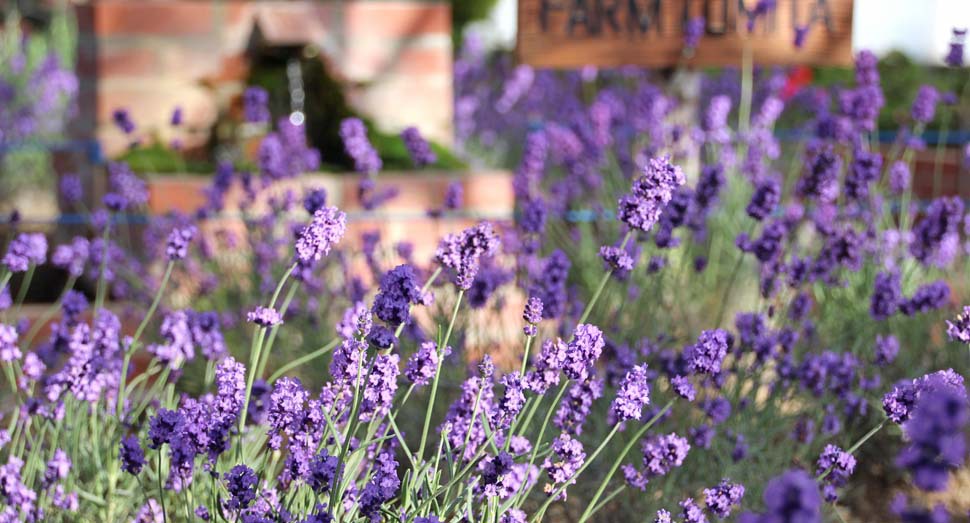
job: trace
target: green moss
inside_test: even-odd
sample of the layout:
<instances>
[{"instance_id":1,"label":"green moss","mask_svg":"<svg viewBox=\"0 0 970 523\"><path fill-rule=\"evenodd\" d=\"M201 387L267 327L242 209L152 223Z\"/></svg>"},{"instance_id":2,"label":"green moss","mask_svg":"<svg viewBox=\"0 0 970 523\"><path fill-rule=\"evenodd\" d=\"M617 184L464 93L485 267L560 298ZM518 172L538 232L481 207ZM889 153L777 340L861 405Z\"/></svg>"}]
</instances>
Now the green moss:
<instances>
[{"instance_id":1,"label":"green moss","mask_svg":"<svg viewBox=\"0 0 970 523\"><path fill-rule=\"evenodd\" d=\"M214 171L214 165L208 162L184 159L181 154L156 142L146 146L130 149L117 159L128 163L133 171L139 173L160 173L164 174L173 173L210 174Z\"/></svg>"}]
</instances>

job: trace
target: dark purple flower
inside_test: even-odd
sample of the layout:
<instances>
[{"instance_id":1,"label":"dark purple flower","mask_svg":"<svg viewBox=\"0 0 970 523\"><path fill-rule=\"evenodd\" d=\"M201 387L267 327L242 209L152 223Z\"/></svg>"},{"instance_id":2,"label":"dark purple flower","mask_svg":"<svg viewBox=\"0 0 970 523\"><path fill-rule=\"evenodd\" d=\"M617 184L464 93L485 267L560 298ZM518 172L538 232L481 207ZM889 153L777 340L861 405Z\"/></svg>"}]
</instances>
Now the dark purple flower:
<instances>
[{"instance_id":1,"label":"dark purple flower","mask_svg":"<svg viewBox=\"0 0 970 523\"><path fill-rule=\"evenodd\" d=\"M122 470L136 476L138 475L146 463L144 451L141 446L139 439L136 435L131 435L121 440L119 455Z\"/></svg>"},{"instance_id":2,"label":"dark purple flower","mask_svg":"<svg viewBox=\"0 0 970 523\"><path fill-rule=\"evenodd\" d=\"M721 372L721 363L727 354L729 337L726 331L719 329L703 331L696 344L689 346L685 349L684 355L691 372L715 375Z\"/></svg>"},{"instance_id":3,"label":"dark purple flower","mask_svg":"<svg viewBox=\"0 0 970 523\"><path fill-rule=\"evenodd\" d=\"M857 150L854 155L854 159L846 176L845 183L845 193L847 198L859 201L865 200L869 194L869 185L879 179L881 173L882 163L882 156L878 153L872 153L861 150Z\"/></svg>"},{"instance_id":4,"label":"dark purple flower","mask_svg":"<svg viewBox=\"0 0 970 523\"><path fill-rule=\"evenodd\" d=\"M949 302L950 294L950 289L948 284L943 280L939 280L934 282L920 286L911 297L900 304L900 311L909 317L918 313L924 313L941 308Z\"/></svg>"},{"instance_id":5,"label":"dark purple flower","mask_svg":"<svg viewBox=\"0 0 970 523\"><path fill-rule=\"evenodd\" d=\"M270 121L270 113L268 105L269 101L269 96L267 91L260 87L249 87L244 91L243 98L244 119L250 123L266 123Z\"/></svg>"},{"instance_id":6,"label":"dark purple flower","mask_svg":"<svg viewBox=\"0 0 970 523\"><path fill-rule=\"evenodd\" d=\"M386 327L379 325L373 327L367 337L367 341L372 345L381 349L387 349L392 347L397 344L398 340L393 331Z\"/></svg>"},{"instance_id":7,"label":"dark purple flower","mask_svg":"<svg viewBox=\"0 0 970 523\"><path fill-rule=\"evenodd\" d=\"M247 313L247 321L266 328L282 324L283 320L279 312L270 307L257 306L254 310Z\"/></svg>"},{"instance_id":8,"label":"dark purple flower","mask_svg":"<svg viewBox=\"0 0 970 523\"><path fill-rule=\"evenodd\" d=\"M732 483L727 479L724 479L715 487L704 489L705 504L709 510L720 518L725 518L729 517L734 506L740 506L741 501L745 493L745 488L742 484Z\"/></svg>"},{"instance_id":9,"label":"dark purple flower","mask_svg":"<svg viewBox=\"0 0 970 523\"><path fill-rule=\"evenodd\" d=\"M874 362L876 365L883 366L891 364L895 359L899 351L899 343L896 337L892 335L880 336L876 336L875 349L875 355Z\"/></svg>"},{"instance_id":10,"label":"dark purple flower","mask_svg":"<svg viewBox=\"0 0 970 523\"><path fill-rule=\"evenodd\" d=\"M18 345L19 334L16 328L12 326L4 324L0 324L0 362L10 362L22 358L22 353Z\"/></svg>"},{"instance_id":11,"label":"dark purple flower","mask_svg":"<svg viewBox=\"0 0 970 523\"><path fill-rule=\"evenodd\" d=\"M781 185L779 179L773 176L766 176L757 182L754 192L750 201L746 208L747 214L754 219L760 221L772 214L780 202L781 196Z\"/></svg>"},{"instance_id":12,"label":"dark purple flower","mask_svg":"<svg viewBox=\"0 0 970 523\"><path fill-rule=\"evenodd\" d=\"M794 469L786 472L769 480L763 495L763 500L766 507L765 513L760 515L748 513L742 515L739 521L746 523L822 523L821 508L822 499L819 493L818 486L812 477L802 470Z\"/></svg>"},{"instance_id":13,"label":"dark purple flower","mask_svg":"<svg viewBox=\"0 0 970 523\"><path fill-rule=\"evenodd\" d=\"M817 461L816 476L820 477L823 474L828 473L824 480L827 487L829 486L833 489L826 489L826 495L827 501L831 502L835 501L835 493L834 489L845 486L855 469L857 461L855 457L851 454L836 446L829 444L824 449Z\"/></svg>"},{"instance_id":14,"label":"dark purple flower","mask_svg":"<svg viewBox=\"0 0 970 523\"><path fill-rule=\"evenodd\" d=\"M952 37L949 45L948 52L943 61L950 67L958 68L964 66L964 42L967 32L966 28L961 29L957 28L952 28Z\"/></svg>"},{"instance_id":15,"label":"dark purple flower","mask_svg":"<svg viewBox=\"0 0 970 523\"><path fill-rule=\"evenodd\" d=\"M376 419L383 419L389 411L398 386L397 379L399 372L399 364L400 356L396 354L378 354L375 358L366 379L360 406L360 420L367 422Z\"/></svg>"},{"instance_id":16,"label":"dark purple flower","mask_svg":"<svg viewBox=\"0 0 970 523\"><path fill-rule=\"evenodd\" d=\"M682 517L684 523L708 523L707 518L702 509L694 500L693 498L687 498L678 503L682 509Z\"/></svg>"},{"instance_id":17,"label":"dark purple flower","mask_svg":"<svg viewBox=\"0 0 970 523\"><path fill-rule=\"evenodd\" d=\"M623 249L613 246L601 246L599 254L610 270L620 275L628 274L634 267L634 259Z\"/></svg>"},{"instance_id":18,"label":"dark purple flower","mask_svg":"<svg viewBox=\"0 0 970 523\"><path fill-rule=\"evenodd\" d=\"M563 251L556 249L541 264L540 269L535 276L529 292L540 299L543 304L543 319L552 319L560 316L566 311L566 285L571 265L569 258Z\"/></svg>"},{"instance_id":19,"label":"dark purple flower","mask_svg":"<svg viewBox=\"0 0 970 523\"><path fill-rule=\"evenodd\" d=\"M582 381L586 379L591 369L601 354L605 343L602 331L596 326L589 324L579 324L574 331L572 340L568 343L561 366L563 373L570 379L576 381Z\"/></svg>"},{"instance_id":20,"label":"dark purple flower","mask_svg":"<svg viewBox=\"0 0 970 523\"><path fill-rule=\"evenodd\" d=\"M247 508L256 498L256 489L258 482L258 478L255 472L245 465L237 465L223 475L226 487L229 494L229 499L224 502L225 507L230 510L239 510Z\"/></svg>"},{"instance_id":21,"label":"dark purple flower","mask_svg":"<svg viewBox=\"0 0 970 523\"><path fill-rule=\"evenodd\" d=\"M950 369L928 374L908 382L904 381L896 384L891 391L883 396L883 408L888 417L895 423L902 424L908 420L915 405L921 396L925 393L939 389L945 389L953 391L966 398L966 392L963 377Z\"/></svg>"},{"instance_id":22,"label":"dark purple flower","mask_svg":"<svg viewBox=\"0 0 970 523\"><path fill-rule=\"evenodd\" d=\"M793 44L796 48L801 49L804 45L807 38L810 27L809 25L799 25L794 28L795 35Z\"/></svg>"},{"instance_id":23,"label":"dark purple flower","mask_svg":"<svg viewBox=\"0 0 970 523\"><path fill-rule=\"evenodd\" d=\"M561 403L553 420L554 425L564 431L577 436L581 434L583 426L590 412L593 402L603 395L603 380L591 377L583 381L575 382L568 390L567 394Z\"/></svg>"},{"instance_id":24,"label":"dark purple flower","mask_svg":"<svg viewBox=\"0 0 970 523\"><path fill-rule=\"evenodd\" d=\"M910 247L910 251L916 259L925 264L932 264L943 266L949 264L950 259L938 260L947 256L940 256L947 239L958 235L964 208L962 200L958 197L942 197L933 201L928 207L924 216L912 229L913 239Z\"/></svg>"},{"instance_id":25,"label":"dark purple flower","mask_svg":"<svg viewBox=\"0 0 970 523\"><path fill-rule=\"evenodd\" d=\"M307 190L304 195L303 204L304 209L313 216L317 211L326 207L327 191L322 187L320 188L315 188Z\"/></svg>"},{"instance_id":26,"label":"dark purple flower","mask_svg":"<svg viewBox=\"0 0 970 523\"><path fill-rule=\"evenodd\" d=\"M527 325L523 328L524 332L527 336L536 336L537 332L537 324L542 320L543 302L536 296L531 296L528 300L523 313L523 319ZM528 358L528 355L523 356Z\"/></svg>"},{"instance_id":27,"label":"dark purple flower","mask_svg":"<svg viewBox=\"0 0 970 523\"><path fill-rule=\"evenodd\" d=\"M895 272L881 272L876 275L874 282L874 288L870 305L870 314L876 321L886 320L895 314L900 305L903 301L899 274Z\"/></svg>"},{"instance_id":28,"label":"dark purple flower","mask_svg":"<svg viewBox=\"0 0 970 523\"><path fill-rule=\"evenodd\" d=\"M401 133L401 137L412 160L415 166L420 167L433 164L437 161L437 157L426 140L422 136L416 127L407 127Z\"/></svg>"},{"instance_id":29,"label":"dark purple flower","mask_svg":"<svg viewBox=\"0 0 970 523\"><path fill-rule=\"evenodd\" d=\"M319 209L314 213L310 223L303 228L298 235L295 245L296 257L300 262L308 264L317 261L329 254L331 247L340 241L346 230L346 214L335 207L330 206Z\"/></svg>"},{"instance_id":30,"label":"dark purple flower","mask_svg":"<svg viewBox=\"0 0 970 523\"><path fill-rule=\"evenodd\" d=\"M61 195L67 203L77 203L83 198L84 192L82 179L79 175L73 174L64 174L61 178L59 186Z\"/></svg>"},{"instance_id":31,"label":"dark purple flower","mask_svg":"<svg viewBox=\"0 0 970 523\"><path fill-rule=\"evenodd\" d=\"M962 465L965 459L967 447L964 431L968 421L968 415L966 391L948 387L938 387L927 391L918 398L913 410L911 418L903 427L910 442L901 452L897 458L897 464L910 471L917 486L925 491L944 491L947 487L950 471Z\"/></svg>"},{"instance_id":32,"label":"dark purple flower","mask_svg":"<svg viewBox=\"0 0 970 523\"><path fill-rule=\"evenodd\" d=\"M839 191L839 178L842 165L841 157L829 146L822 146L810 151L806 170L796 184L795 191L798 195L807 198L812 197L816 198L822 203L832 203L837 199Z\"/></svg>"},{"instance_id":33,"label":"dark purple flower","mask_svg":"<svg viewBox=\"0 0 970 523\"><path fill-rule=\"evenodd\" d=\"M382 160L368 138L367 129L363 121L357 118L346 118L341 123L339 132L346 152L354 161L356 171L365 174L375 174L383 168Z\"/></svg>"},{"instance_id":34,"label":"dark purple flower","mask_svg":"<svg viewBox=\"0 0 970 523\"><path fill-rule=\"evenodd\" d=\"M463 200L463 191L464 193L463 185L461 181L456 180L449 183L446 189L443 206L445 210L456 210L461 208Z\"/></svg>"},{"instance_id":35,"label":"dark purple flower","mask_svg":"<svg viewBox=\"0 0 970 523\"><path fill-rule=\"evenodd\" d=\"M650 403L649 379L647 373L647 366L645 364L634 366L624 377L617 391L617 395L611 405L611 414L619 423L633 419L640 420L642 413L642 409Z\"/></svg>"},{"instance_id":36,"label":"dark purple flower","mask_svg":"<svg viewBox=\"0 0 970 523\"><path fill-rule=\"evenodd\" d=\"M307 485L318 495L328 492L335 483L338 471L338 458L329 454L326 449L321 449L314 457L310 463L306 481Z\"/></svg>"},{"instance_id":37,"label":"dark purple flower","mask_svg":"<svg viewBox=\"0 0 970 523\"><path fill-rule=\"evenodd\" d=\"M5 255L2 260L2 264L11 272L26 272L31 264L38 265L45 263L46 259L48 245L45 235L38 233L21 233L10 242Z\"/></svg>"},{"instance_id":38,"label":"dark purple flower","mask_svg":"<svg viewBox=\"0 0 970 523\"><path fill-rule=\"evenodd\" d=\"M133 133L135 129L135 125L131 118L130 114L127 109L119 108L112 112L112 119L115 124L124 134L129 135Z\"/></svg>"},{"instance_id":39,"label":"dark purple flower","mask_svg":"<svg viewBox=\"0 0 970 523\"><path fill-rule=\"evenodd\" d=\"M498 402L493 421L497 426L504 429L510 427L512 423L521 411L525 404L523 376L517 373L509 373L502 376L502 383L505 388L503 396Z\"/></svg>"},{"instance_id":40,"label":"dark purple flower","mask_svg":"<svg viewBox=\"0 0 970 523\"><path fill-rule=\"evenodd\" d=\"M662 212L672 197L675 190L685 182L685 177L680 168L672 164L667 157L651 159L644 168L643 174L634 181L630 192L621 197L618 203L619 208L618 213L619 219L625 223L631 228L643 231L649 231L660 218Z\"/></svg>"},{"instance_id":41,"label":"dark purple flower","mask_svg":"<svg viewBox=\"0 0 970 523\"><path fill-rule=\"evenodd\" d=\"M933 120L936 110L936 106L939 101L940 97L939 91L934 87L930 85L922 85L918 90L911 109L911 116L916 123L926 124Z\"/></svg>"},{"instance_id":42,"label":"dark purple flower","mask_svg":"<svg viewBox=\"0 0 970 523\"><path fill-rule=\"evenodd\" d=\"M404 374L408 381L418 387L424 386L431 382L437 370L439 360L439 356L436 345L433 341L422 342L419 348L408 360L406 364ZM444 355L450 354L451 350L449 346L444 352Z\"/></svg>"},{"instance_id":43,"label":"dark purple flower","mask_svg":"<svg viewBox=\"0 0 970 523\"><path fill-rule=\"evenodd\" d=\"M671 385L675 393L689 401L694 401L697 392L687 376L678 375L670 379Z\"/></svg>"},{"instance_id":44,"label":"dark purple flower","mask_svg":"<svg viewBox=\"0 0 970 523\"><path fill-rule=\"evenodd\" d=\"M154 449L159 449L162 445L170 442L175 435L177 426L182 422L182 417L179 412L166 409L160 409L157 414L150 419L148 436L150 441L149 448Z\"/></svg>"},{"instance_id":45,"label":"dark purple flower","mask_svg":"<svg viewBox=\"0 0 970 523\"><path fill-rule=\"evenodd\" d=\"M634 487L644 490L647 483L651 478L663 476L675 468L680 467L686 458L690 449L687 439L674 434L663 435L653 436L643 441L642 446L642 457L643 471L638 471L630 465L625 465L624 472L628 482Z\"/></svg>"},{"instance_id":46,"label":"dark purple flower","mask_svg":"<svg viewBox=\"0 0 970 523\"><path fill-rule=\"evenodd\" d=\"M453 272L453 281L461 290L469 290L478 272L482 258L489 257L495 254L499 245L499 241L492 228L491 224L486 221L476 226L465 230L457 234L449 234L442 239L435 254L435 261Z\"/></svg>"},{"instance_id":47,"label":"dark purple flower","mask_svg":"<svg viewBox=\"0 0 970 523\"><path fill-rule=\"evenodd\" d=\"M166 249L166 257L171 261L179 260L183 259L187 256L189 243L191 242L197 231L195 226L191 225L183 228L176 228L172 230L168 237Z\"/></svg>"},{"instance_id":48,"label":"dark purple flower","mask_svg":"<svg viewBox=\"0 0 970 523\"><path fill-rule=\"evenodd\" d=\"M964 306L962 312L952 321L947 320L947 334L952 341L958 341L965 344L970 344L970 306Z\"/></svg>"},{"instance_id":49,"label":"dark purple flower","mask_svg":"<svg viewBox=\"0 0 970 523\"><path fill-rule=\"evenodd\" d=\"M684 48L688 50L692 50L696 48L705 30L705 18L701 16L691 18L685 22L684 29Z\"/></svg>"},{"instance_id":50,"label":"dark purple flower","mask_svg":"<svg viewBox=\"0 0 970 523\"><path fill-rule=\"evenodd\" d=\"M555 459L551 456L546 458L541 468L546 471L552 483L547 484L544 489L546 493L550 495L561 485L567 483L571 484L575 482L574 476L583 464L586 458L582 443L574 439L567 433L562 433L553 441L552 448ZM565 496L565 491L561 494Z\"/></svg>"},{"instance_id":51,"label":"dark purple flower","mask_svg":"<svg viewBox=\"0 0 970 523\"><path fill-rule=\"evenodd\" d=\"M898 160L890 166L888 177L889 186L892 192L897 195L901 195L910 187L911 179L911 173L908 165L905 161Z\"/></svg>"},{"instance_id":52,"label":"dark purple flower","mask_svg":"<svg viewBox=\"0 0 970 523\"><path fill-rule=\"evenodd\" d=\"M414 269L409 265L400 265L383 275L380 282L380 290L374 299L373 311L376 316L390 325L395 326L406 323L410 320L410 305L424 303L429 299L423 294L417 284Z\"/></svg>"}]
</instances>

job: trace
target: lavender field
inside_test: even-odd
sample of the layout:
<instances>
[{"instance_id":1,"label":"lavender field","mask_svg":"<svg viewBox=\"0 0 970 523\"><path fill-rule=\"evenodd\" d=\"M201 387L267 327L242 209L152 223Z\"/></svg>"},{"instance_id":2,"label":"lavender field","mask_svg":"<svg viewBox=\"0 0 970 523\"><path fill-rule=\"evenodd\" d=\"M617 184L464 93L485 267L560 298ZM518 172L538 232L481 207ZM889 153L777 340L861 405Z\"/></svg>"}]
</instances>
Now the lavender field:
<instances>
[{"instance_id":1,"label":"lavender field","mask_svg":"<svg viewBox=\"0 0 970 523\"><path fill-rule=\"evenodd\" d=\"M662 523L970 522L970 407L965 380L970 370L970 218L958 179L969 175L970 77L962 67L965 31L953 30L947 69L920 77L898 111L892 64L863 49L834 82L803 81L795 69L746 63L736 69L651 71L635 68L552 71L517 63L508 53L487 52L471 33L454 55L454 145L450 151L421 132L423 122L385 134L367 116L343 115L333 128L338 147L323 150L302 111L280 115L271 90L254 82L240 91L236 128L262 130L215 151L204 163L181 139L192 137L182 106L165 108L167 141L152 135L128 107L110 107L112 131L126 142L125 151L88 170L57 174L50 186L61 216L47 224L21 218L32 209L12 208L0 229L0 521L533 523L639 521ZM46 33L22 31L11 21L0 37L0 183L12 182L38 162L33 146L57 140L85 110L67 41L71 26L56 21ZM386 163L422 171L462 171L421 215L443 235L386 236L404 191L381 180ZM149 164L170 158L183 173L204 164L202 203L190 212L154 212ZM470 210L461 180L483 167L508 168L512 215L485 219ZM349 196L314 182L318 170L340 170L355 172Z\"/></svg>"}]
</instances>

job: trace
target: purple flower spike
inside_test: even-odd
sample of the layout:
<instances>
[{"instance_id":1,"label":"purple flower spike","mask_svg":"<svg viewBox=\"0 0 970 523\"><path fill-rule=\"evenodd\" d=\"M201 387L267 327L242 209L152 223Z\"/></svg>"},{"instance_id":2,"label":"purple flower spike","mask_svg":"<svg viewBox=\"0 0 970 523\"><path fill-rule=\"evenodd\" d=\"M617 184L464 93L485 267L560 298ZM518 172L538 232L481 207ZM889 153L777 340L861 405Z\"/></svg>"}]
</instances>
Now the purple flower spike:
<instances>
[{"instance_id":1,"label":"purple flower spike","mask_svg":"<svg viewBox=\"0 0 970 523\"><path fill-rule=\"evenodd\" d=\"M832 502L837 499L835 489L846 485L856 466L856 458L835 445L829 444L824 449L817 461L816 477L828 473L824 480L826 484L825 495L827 501Z\"/></svg>"},{"instance_id":2,"label":"purple flower spike","mask_svg":"<svg viewBox=\"0 0 970 523\"><path fill-rule=\"evenodd\" d=\"M357 118L347 118L341 122L339 132L346 152L354 161L356 171L365 174L374 174L380 171L383 167L381 158L369 140L367 134L367 129L363 121Z\"/></svg>"},{"instance_id":3,"label":"purple flower spike","mask_svg":"<svg viewBox=\"0 0 970 523\"><path fill-rule=\"evenodd\" d=\"M437 157L426 140L422 136L416 127L407 127L401 133L401 137L415 166L420 167L433 164L437 161Z\"/></svg>"},{"instance_id":4,"label":"purple flower spike","mask_svg":"<svg viewBox=\"0 0 970 523\"><path fill-rule=\"evenodd\" d=\"M681 169L671 163L667 157L650 159L642 175L634 181L630 193L626 194L620 198L618 203L619 207L618 213L619 219L633 229L648 231L656 224L676 189L685 183L685 178Z\"/></svg>"},{"instance_id":5,"label":"purple flower spike","mask_svg":"<svg viewBox=\"0 0 970 523\"><path fill-rule=\"evenodd\" d=\"M283 319L279 312L273 308L258 306L247 314L247 322L254 323L262 327L272 327L283 323Z\"/></svg>"},{"instance_id":6,"label":"purple flower spike","mask_svg":"<svg viewBox=\"0 0 970 523\"><path fill-rule=\"evenodd\" d=\"M197 231L195 226L190 225L186 227L173 229L169 235L166 248L166 256L170 261L183 260L187 255L189 245Z\"/></svg>"},{"instance_id":7,"label":"purple flower spike","mask_svg":"<svg viewBox=\"0 0 970 523\"><path fill-rule=\"evenodd\" d=\"M574 439L567 433L561 433L553 442L552 449L557 459L553 459L551 456L546 458L542 466L553 483L545 485L544 491L550 495L560 486L568 481L570 484L575 483L574 475L583 464L586 458L582 443ZM565 489L561 495L565 496Z\"/></svg>"},{"instance_id":8,"label":"purple flower spike","mask_svg":"<svg viewBox=\"0 0 970 523\"><path fill-rule=\"evenodd\" d=\"M460 233L447 235L441 240L434 257L435 261L453 272L453 281L462 291L470 289L481 264L481 259L492 256L497 252L499 245L499 240L494 232L491 224L486 221L476 226L465 230Z\"/></svg>"},{"instance_id":9,"label":"purple flower spike","mask_svg":"<svg viewBox=\"0 0 970 523\"><path fill-rule=\"evenodd\" d=\"M696 344L688 347L684 352L691 372L715 375L721 373L721 364L727 354L728 348L728 333L720 328L715 330L703 331Z\"/></svg>"},{"instance_id":10,"label":"purple flower spike","mask_svg":"<svg viewBox=\"0 0 970 523\"><path fill-rule=\"evenodd\" d=\"M428 341L421 344L419 348L408 360L405 367L405 376L409 382L419 387L429 384L434 377L437 367L439 359L436 343ZM450 354L450 346L445 351L445 355Z\"/></svg>"},{"instance_id":11,"label":"purple flower spike","mask_svg":"<svg viewBox=\"0 0 970 523\"><path fill-rule=\"evenodd\" d=\"M315 212L310 223L303 228L298 235L295 246L297 260L305 264L309 264L318 261L323 257L329 254L331 247L340 241L346 231L346 214L335 207L330 206L319 209Z\"/></svg>"},{"instance_id":12,"label":"purple flower spike","mask_svg":"<svg viewBox=\"0 0 970 523\"><path fill-rule=\"evenodd\" d=\"M581 324L576 327L573 336L573 340L569 342L562 359L562 371L570 379L576 381L584 381L588 376L591 369L601 354L605 341L602 331L596 326L588 324Z\"/></svg>"},{"instance_id":13,"label":"purple flower spike","mask_svg":"<svg viewBox=\"0 0 970 523\"><path fill-rule=\"evenodd\" d=\"M8 362L18 360L22 357L22 353L18 345L19 334L16 328L12 326L4 324L0 324L0 362Z\"/></svg>"},{"instance_id":14,"label":"purple flower spike","mask_svg":"<svg viewBox=\"0 0 970 523\"><path fill-rule=\"evenodd\" d=\"M522 329L527 336L536 336L537 332L537 325L542 319L543 304L540 298L536 296L533 296L529 298L523 313L523 319L527 325Z\"/></svg>"},{"instance_id":15,"label":"purple flower spike","mask_svg":"<svg viewBox=\"0 0 970 523\"><path fill-rule=\"evenodd\" d=\"M248 507L256 498L256 487L258 482L258 478L255 472L245 465L236 465L228 472L224 474L224 479L230 498L224 502L226 508L230 510L240 510Z\"/></svg>"},{"instance_id":16,"label":"purple flower spike","mask_svg":"<svg viewBox=\"0 0 970 523\"><path fill-rule=\"evenodd\" d=\"M732 483L727 479L723 479L716 487L704 489L705 503L708 509L720 518L725 518L729 517L734 506L739 506L745 493L745 487L740 484Z\"/></svg>"},{"instance_id":17,"label":"purple flower spike","mask_svg":"<svg viewBox=\"0 0 970 523\"><path fill-rule=\"evenodd\" d=\"M9 271L14 273L27 271L31 264L38 265L43 264L46 260L48 244L45 235L38 233L22 233L12 240L8 246L7 251L1 262Z\"/></svg>"},{"instance_id":18,"label":"purple flower spike","mask_svg":"<svg viewBox=\"0 0 970 523\"><path fill-rule=\"evenodd\" d=\"M952 341L958 341L965 344L970 344L970 306L964 306L962 312L952 322L947 319L947 334Z\"/></svg>"},{"instance_id":19,"label":"purple flower spike","mask_svg":"<svg viewBox=\"0 0 970 523\"><path fill-rule=\"evenodd\" d=\"M121 463L122 470L136 476L138 475L146 463L144 451L141 446L138 437L134 435L130 435L122 440L120 447L119 456Z\"/></svg>"},{"instance_id":20,"label":"purple flower spike","mask_svg":"<svg viewBox=\"0 0 970 523\"><path fill-rule=\"evenodd\" d=\"M268 107L269 97L268 93L265 89L258 87L250 87L245 90L243 95L244 115L246 121L250 123L266 123L270 121L270 112Z\"/></svg>"},{"instance_id":21,"label":"purple flower spike","mask_svg":"<svg viewBox=\"0 0 970 523\"><path fill-rule=\"evenodd\" d=\"M632 419L641 420L642 409L650 403L649 386L649 381L647 373L647 365L636 365L626 375L620 385L615 398L611 406L611 412L618 422L624 422Z\"/></svg>"}]
</instances>

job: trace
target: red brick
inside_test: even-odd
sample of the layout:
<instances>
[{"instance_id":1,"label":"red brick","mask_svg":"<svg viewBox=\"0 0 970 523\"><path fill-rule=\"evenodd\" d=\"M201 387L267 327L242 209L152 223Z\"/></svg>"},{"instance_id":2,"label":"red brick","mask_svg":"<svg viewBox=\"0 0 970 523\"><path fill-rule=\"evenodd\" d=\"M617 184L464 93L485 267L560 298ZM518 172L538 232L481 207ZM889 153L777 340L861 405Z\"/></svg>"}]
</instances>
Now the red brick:
<instances>
[{"instance_id":1,"label":"red brick","mask_svg":"<svg viewBox=\"0 0 970 523\"><path fill-rule=\"evenodd\" d=\"M450 50L446 48L432 48L408 47L400 53L393 65L394 70L399 73L425 75L427 74L450 73L452 65Z\"/></svg>"},{"instance_id":2,"label":"red brick","mask_svg":"<svg viewBox=\"0 0 970 523\"><path fill-rule=\"evenodd\" d=\"M157 73L159 64L155 48L147 47L125 46L126 47L114 50L103 49L97 57L97 72L100 77L111 76L151 75Z\"/></svg>"},{"instance_id":3,"label":"red brick","mask_svg":"<svg viewBox=\"0 0 970 523\"><path fill-rule=\"evenodd\" d=\"M207 177L183 176L160 176L149 179L149 198L148 207L154 214L163 214L173 211L177 211L188 214L194 212L205 203L204 188L212 181Z\"/></svg>"},{"instance_id":4,"label":"red brick","mask_svg":"<svg viewBox=\"0 0 970 523\"><path fill-rule=\"evenodd\" d=\"M94 26L98 35L171 35L175 36L207 33L215 29L212 2L184 1L147 1L131 2L116 0L102 0L94 4Z\"/></svg>"},{"instance_id":5,"label":"red brick","mask_svg":"<svg viewBox=\"0 0 970 523\"><path fill-rule=\"evenodd\" d=\"M370 2L357 1L345 4L344 13L344 26L347 37L351 39L356 37L397 39L429 34L451 34L451 16L450 5L443 3L433 3L390 1Z\"/></svg>"}]
</instances>

